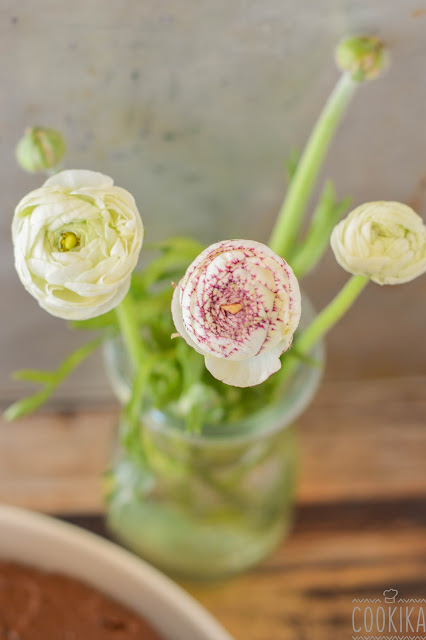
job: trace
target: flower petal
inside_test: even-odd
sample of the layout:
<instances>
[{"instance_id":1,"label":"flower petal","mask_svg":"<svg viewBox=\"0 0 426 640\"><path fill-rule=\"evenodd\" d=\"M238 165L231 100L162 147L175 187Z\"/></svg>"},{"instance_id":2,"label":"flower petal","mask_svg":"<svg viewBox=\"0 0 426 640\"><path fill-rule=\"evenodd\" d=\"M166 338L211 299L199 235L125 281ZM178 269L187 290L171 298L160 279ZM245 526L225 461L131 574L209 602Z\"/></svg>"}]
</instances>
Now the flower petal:
<instances>
[{"instance_id":1,"label":"flower petal","mask_svg":"<svg viewBox=\"0 0 426 640\"><path fill-rule=\"evenodd\" d=\"M172 309L171 307L173 321L176 329L179 334L187 343L191 347L200 354L204 355L204 353L191 338L186 330L183 320L182 313L182 309L179 298L180 298L180 284L175 289L173 294L172 301Z\"/></svg>"},{"instance_id":2,"label":"flower petal","mask_svg":"<svg viewBox=\"0 0 426 640\"><path fill-rule=\"evenodd\" d=\"M229 358L218 358L211 356L205 356L205 364L210 373L216 378L229 385L237 387L249 387L257 385L263 382L282 367L279 357L283 351L282 345L276 345L258 355L243 361L230 360Z\"/></svg>"},{"instance_id":3,"label":"flower petal","mask_svg":"<svg viewBox=\"0 0 426 640\"><path fill-rule=\"evenodd\" d=\"M96 303L95 306L93 297L89 299L82 297L78 303L74 298L66 305L66 301L57 299L53 296L45 297L38 300L40 306L52 315L63 319L76 321L90 319L104 314L118 306L126 295L130 287L131 277L122 282L119 287L114 290L111 295L103 297L101 296L95 299Z\"/></svg>"},{"instance_id":4,"label":"flower petal","mask_svg":"<svg viewBox=\"0 0 426 640\"><path fill-rule=\"evenodd\" d=\"M92 188L108 188L113 186L114 182L110 177L103 174L102 173L89 170L65 170L50 177L44 183L43 187L60 186L66 187L71 190L87 187Z\"/></svg>"}]
</instances>

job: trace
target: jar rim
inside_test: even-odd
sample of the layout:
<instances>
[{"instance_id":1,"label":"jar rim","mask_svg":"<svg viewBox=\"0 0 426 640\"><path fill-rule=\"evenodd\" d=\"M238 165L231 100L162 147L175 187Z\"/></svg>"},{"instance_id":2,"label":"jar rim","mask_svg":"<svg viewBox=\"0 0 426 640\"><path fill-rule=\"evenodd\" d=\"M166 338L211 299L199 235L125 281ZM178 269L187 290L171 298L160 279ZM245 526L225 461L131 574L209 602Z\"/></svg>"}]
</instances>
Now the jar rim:
<instances>
[{"instance_id":1,"label":"jar rim","mask_svg":"<svg viewBox=\"0 0 426 640\"><path fill-rule=\"evenodd\" d=\"M255 439L271 435L288 427L300 416L310 403L320 383L323 371L321 367L314 366L307 364L301 364L296 370L281 397L277 402L266 405L251 415L235 422L225 422L218 424L203 424L202 431L198 433L189 431L185 427L184 421L157 409L152 409L143 415L144 422L150 430L161 432L167 431L177 436L182 440L194 444L203 442L203 444L209 443L216 445L223 441L229 442ZM317 356L324 352L323 345L319 345Z\"/></svg>"}]
</instances>

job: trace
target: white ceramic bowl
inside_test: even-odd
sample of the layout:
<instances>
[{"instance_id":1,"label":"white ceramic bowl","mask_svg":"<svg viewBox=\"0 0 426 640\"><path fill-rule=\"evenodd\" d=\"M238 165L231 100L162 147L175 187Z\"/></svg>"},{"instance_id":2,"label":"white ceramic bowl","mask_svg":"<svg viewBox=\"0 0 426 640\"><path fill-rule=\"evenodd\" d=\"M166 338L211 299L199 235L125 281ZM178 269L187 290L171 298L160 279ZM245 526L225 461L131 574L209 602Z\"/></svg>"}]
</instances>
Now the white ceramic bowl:
<instances>
[{"instance_id":1,"label":"white ceramic bowl","mask_svg":"<svg viewBox=\"0 0 426 640\"><path fill-rule=\"evenodd\" d=\"M230 636L207 611L177 585L151 566L114 544L96 535L74 526L44 515L0 504L0 560L9 560L39 568L63 573L86 582L145 617L168 640L233 640Z\"/></svg>"}]
</instances>

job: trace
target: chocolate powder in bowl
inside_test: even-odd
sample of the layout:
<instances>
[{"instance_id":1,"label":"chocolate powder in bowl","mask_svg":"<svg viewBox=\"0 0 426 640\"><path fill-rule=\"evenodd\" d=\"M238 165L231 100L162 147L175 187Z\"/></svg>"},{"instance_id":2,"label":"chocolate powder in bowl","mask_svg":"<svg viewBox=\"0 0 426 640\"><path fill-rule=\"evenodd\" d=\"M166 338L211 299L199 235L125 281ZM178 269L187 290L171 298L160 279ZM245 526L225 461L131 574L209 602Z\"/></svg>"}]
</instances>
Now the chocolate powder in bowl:
<instances>
[{"instance_id":1,"label":"chocolate powder in bowl","mask_svg":"<svg viewBox=\"0 0 426 640\"><path fill-rule=\"evenodd\" d=\"M89 586L73 578L11 563L0 563L0 640L125 640L129 639L148 640L164 640L143 618Z\"/></svg>"}]
</instances>

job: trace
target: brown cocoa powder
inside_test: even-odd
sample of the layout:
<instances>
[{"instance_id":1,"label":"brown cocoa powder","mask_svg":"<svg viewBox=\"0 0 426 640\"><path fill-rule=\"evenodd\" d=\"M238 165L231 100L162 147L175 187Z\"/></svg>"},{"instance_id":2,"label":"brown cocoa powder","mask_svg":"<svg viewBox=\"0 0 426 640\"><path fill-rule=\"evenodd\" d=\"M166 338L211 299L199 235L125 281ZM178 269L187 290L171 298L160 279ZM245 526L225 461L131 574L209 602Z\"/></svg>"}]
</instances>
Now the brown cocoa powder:
<instances>
[{"instance_id":1,"label":"brown cocoa powder","mask_svg":"<svg viewBox=\"0 0 426 640\"><path fill-rule=\"evenodd\" d=\"M16 564L0 562L0 640L125 640L129 639L148 640L164 640L143 618L95 589L73 578L55 573L44 572L37 569Z\"/></svg>"}]
</instances>

